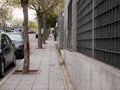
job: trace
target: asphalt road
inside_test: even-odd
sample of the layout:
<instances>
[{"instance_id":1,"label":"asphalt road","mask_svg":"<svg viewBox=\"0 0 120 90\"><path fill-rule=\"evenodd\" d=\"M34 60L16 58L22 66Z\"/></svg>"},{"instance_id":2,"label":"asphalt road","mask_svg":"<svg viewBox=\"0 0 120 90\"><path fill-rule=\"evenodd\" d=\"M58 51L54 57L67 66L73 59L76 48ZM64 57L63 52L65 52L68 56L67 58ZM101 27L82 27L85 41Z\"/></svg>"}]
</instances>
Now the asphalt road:
<instances>
[{"instance_id":1,"label":"asphalt road","mask_svg":"<svg viewBox=\"0 0 120 90\"><path fill-rule=\"evenodd\" d=\"M30 47L30 52L32 52L35 48L36 47L37 49L37 39L35 38L35 34L29 34ZM6 75L2 78L0 78L0 81L6 77L15 67L10 66L6 69L5 74ZM16 61L16 65L20 65L18 64L23 60L21 59L17 59Z\"/></svg>"}]
</instances>

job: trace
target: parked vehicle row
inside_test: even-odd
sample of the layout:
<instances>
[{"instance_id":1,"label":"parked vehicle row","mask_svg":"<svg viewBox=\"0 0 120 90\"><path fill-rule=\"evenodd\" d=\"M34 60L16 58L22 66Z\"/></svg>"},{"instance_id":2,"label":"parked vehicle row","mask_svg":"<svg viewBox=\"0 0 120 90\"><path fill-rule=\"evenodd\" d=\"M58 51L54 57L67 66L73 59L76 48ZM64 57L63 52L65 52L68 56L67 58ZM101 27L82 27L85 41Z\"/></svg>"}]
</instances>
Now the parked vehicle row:
<instances>
[{"instance_id":1,"label":"parked vehicle row","mask_svg":"<svg viewBox=\"0 0 120 90\"><path fill-rule=\"evenodd\" d=\"M5 31L1 30L0 29L0 33L5 33Z\"/></svg>"},{"instance_id":2,"label":"parked vehicle row","mask_svg":"<svg viewBox=\"0 0 120 90\"><path fill-rule=\"evenodd\" d=\"M24 58L24 40L22 34L22 33L11 32L5 33L4 31L0 30L1 31L0 34L0 77L3 77L4 75L5 70L8 66L12 64L14 67L16 64L16 58Z\"/></svg>"},{"instance_id":3,"label":"parked vehicle row","mask_svg":"<svg viewBox=\"0 0 120 90\"><path fill-rule=\"evenodd\" d=\"M12 41L15 45L15 52L16 58L24 58L24 41L22 35L22 33L7 33L7 34Z\"/></svg>"},{"instance_id":4,"label":"parked vehicle row","mask_svg":"<svg viewBox=\"0 0 120 90\"><path fill-rule=\"evenodd\" d=\"M0 77L3 77L4 75L5 70L11 63L14 67L16 64L15 50L15 45L8 36L8 35L4 33L0 33Z\"/></svg>"},{"instance_id":5,"label":"parked vehicle row","mask_svg":"<svg viewBox=\"0 0 120 90\"><path fill-rule=\"evenodd\" d=\"M23 34L23 30L21 29L18 30L16 29L11 30L13 29L9 30L10 31L6 30L8 31L2 30L0 30L0 77L4 77L4 74L7 67L12 64L12 66L15 66L16 64L16 59L19 59L24 58L24 43ZM30 30L29 29L28 33L31 34L35 33L34 31ZM38 36L38 32L36 32L36 39Z\"/></svg>"}]
</instances>

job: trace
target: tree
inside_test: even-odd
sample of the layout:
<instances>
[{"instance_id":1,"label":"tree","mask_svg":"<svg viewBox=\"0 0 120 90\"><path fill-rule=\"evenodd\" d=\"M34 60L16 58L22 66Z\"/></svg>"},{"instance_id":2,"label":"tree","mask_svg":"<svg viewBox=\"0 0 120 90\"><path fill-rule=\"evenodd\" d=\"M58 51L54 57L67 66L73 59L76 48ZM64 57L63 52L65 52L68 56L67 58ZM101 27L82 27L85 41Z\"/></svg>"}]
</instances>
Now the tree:
<instances>
[{"instance_id":1,"label":"tree","mask_svg":"<svg viewBox=\"0 0 120 90\"><path fill-rule=\"evenodd\" d=\"M48 15L50 17L52 16L52 14L54 14L53 16L55 16L55 14L56 14L56 17L52 17L53 21L52 22L54 23L53 27L55 27L56 20L58 15L59 16L61 13L63 13L63 2L60 0L56 2L56 4L52 7L52 9L50 9L43 14L43 30L45 31L43 32L43 43L46 43L45 41L47 40L47 37L48 37L48 33L49 32L47 26L50 25L49 20L48 20ZM44 1L44 7L46 9L47 6L49 6L49 3L48 2ZM51 19L49 18L49 19ZM57 12L57 13L56 13ZM60 13L60 14L59 13ZM51 15L50 15L51 14Z\"/></svg>"},{"instance_id":2,"label":"tree","mask_svg":"<svg viewBox=\"0 0 120 90\"><path fill-rule=\"evenodd\" d=\"M44 29L44 33L43 37L44 35L43 40L44 42L42 43L47 43L45 41L47 40L50 30L49 32L49 28L54 27L55 27L56 21L58 16L56 15L55 15L54 11L50 11L52 12L47 12L46 15L46 19L44 19L44 25L43 23Z\"/></svg>"},{"instance_id":3,"label":"tree","mask_svg":"<svg viewBox=\"0 0 120 90\"><path fill-rule=\"evenodd\" d=\"M21 5L23 9L24 19L23 25L24 33L23 31L24 43L24 52L25 56L24 54L24 59L23 72L25 73L29 72L29 67L30 55L30 51L29 42L28 29L28 0L7 0L8 3L14 6L19 6L21 3Z\"/></svg>"},{"instance_id":4,"label":"tree","mask_svg":"<svg viewBox=\"0 0 120 90\"><path fill-rule=\"evenodd\" d=\"M31 3L29 5L30 9L32 9L36 11L38 22L38 48L42 48L42 38L41 33L42 19L43 15L45 15L45 13L55 8L61 1L62 0L32 0L28 3ZM44 16L44 20L46 17L47 16ZM43 22L46 24L46 21ZM46 26L47 25L43 26L46 27Z\"/></svg>"},{"instance_id":5,"label":"tree","mask_svg":"<svg viewBox=\"0 0 120 90\"><path fill-rule=\"evenodd\" d=\"M30 62L29 58L30 59L29 55L30 57L30 53L29 42L28 29L28 0L21 0L21 6L23 7L24 21L23 25L24 31L24 50L25 54L24 61L23 72L29 72L29 60Z\"/></svg>"}]
</instances>

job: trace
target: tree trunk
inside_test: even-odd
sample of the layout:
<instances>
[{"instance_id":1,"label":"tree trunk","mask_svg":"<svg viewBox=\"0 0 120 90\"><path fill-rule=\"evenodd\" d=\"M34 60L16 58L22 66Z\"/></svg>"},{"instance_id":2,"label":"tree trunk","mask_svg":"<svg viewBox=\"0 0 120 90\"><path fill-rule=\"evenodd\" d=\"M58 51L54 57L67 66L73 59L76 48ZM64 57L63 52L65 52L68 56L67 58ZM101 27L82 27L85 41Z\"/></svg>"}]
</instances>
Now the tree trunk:
<instances>
[{"instance_id":1,"label":"tree trunk","mask_svg":"<svg viewBox=\"0 0 120 90\"><path fill-rule=\"evenodd\" d=\"M50 30L48 28L47 30L46 41L48 39L50 32Z\"/></svg>"},{"instance_id":2,"label":"tree trunk","mask_svg":"<svg viewBox=\"0 0 120 90\"><path fill-rule=\"evenodd\" d=\"M47 35L46 26L47 26L46 23L46 14L45 12L43 16L44 20L43 18L44 21L43 26L43 43L46 44L46 41L45 43Z\"/></svg>"},{"instance_id":3,"label":"tree trunk","mask_svg":"<svg viewBox=\"0 0 120 90\"><path fill-rule=\"evenodd\" d=\"M28 29L28 2L27 4L26 0L21 0L21 3L23 8L24 20L23 26L24 30L23 36L24 38L24 61L23 72L25 73L29 72L29 68L30 54L29 42Z\"/></svg>"},{"instance_id":4,"label":"tree trunk","mask_svg":"<svg viewBox=\"0 0 120 90\"><path fill-rule=\"evenodd\" d=\"M40 14L37 14L38 20L38 48L42 48L42 41L41 28L41 20L42 18Z\"/></svg>"}]
</instances>

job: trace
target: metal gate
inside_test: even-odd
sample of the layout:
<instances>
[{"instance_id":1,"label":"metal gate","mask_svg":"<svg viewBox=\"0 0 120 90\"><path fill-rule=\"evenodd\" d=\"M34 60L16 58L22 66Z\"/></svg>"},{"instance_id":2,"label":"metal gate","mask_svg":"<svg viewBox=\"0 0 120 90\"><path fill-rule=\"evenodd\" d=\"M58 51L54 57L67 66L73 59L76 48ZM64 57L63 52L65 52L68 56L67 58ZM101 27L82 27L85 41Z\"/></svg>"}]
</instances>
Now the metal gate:
<instances>
[{"instance_id":1,"label":"metal gate","mask_svg":"<svg viewBox=\"0 0 120 90\"><path fill-rule=\"evenodd\" d=\"M78 52L80 52L89 56L92 56L92 52L91 54L92 50L92 0L79 0L77 4L77 48Z\"/></svg>"},{"instance_id":2,"label":"metal gate","mask_svg":"<svg viewBox=\"0 0 120 90\"><path fill-rule=\"evenodd\" d=\"M92 10L92 0L79 0L77 3L77 48L78 52L80 52L89 56L92 56L92 50L94 50L94 58L101 61L116 67L120 68L120 0L94 0L94 13ZM92 14L94 14L94 45L91 44L93 44L92 41L92 26L93 22L92 18ZM92 46L94 46L94 49L92 49Z\"/></svg>"},{"instance_id":3,"label":"metal gate","mask_svg":"<svg viewBox=\"0 0 120 90\"><path fill-rule=\"evenodd\" d=\"M95 0L95 15L94 13L95 17L95 58L102 61L106 63L120 68L120 0Z\"/></svg>"}]
</instances>

